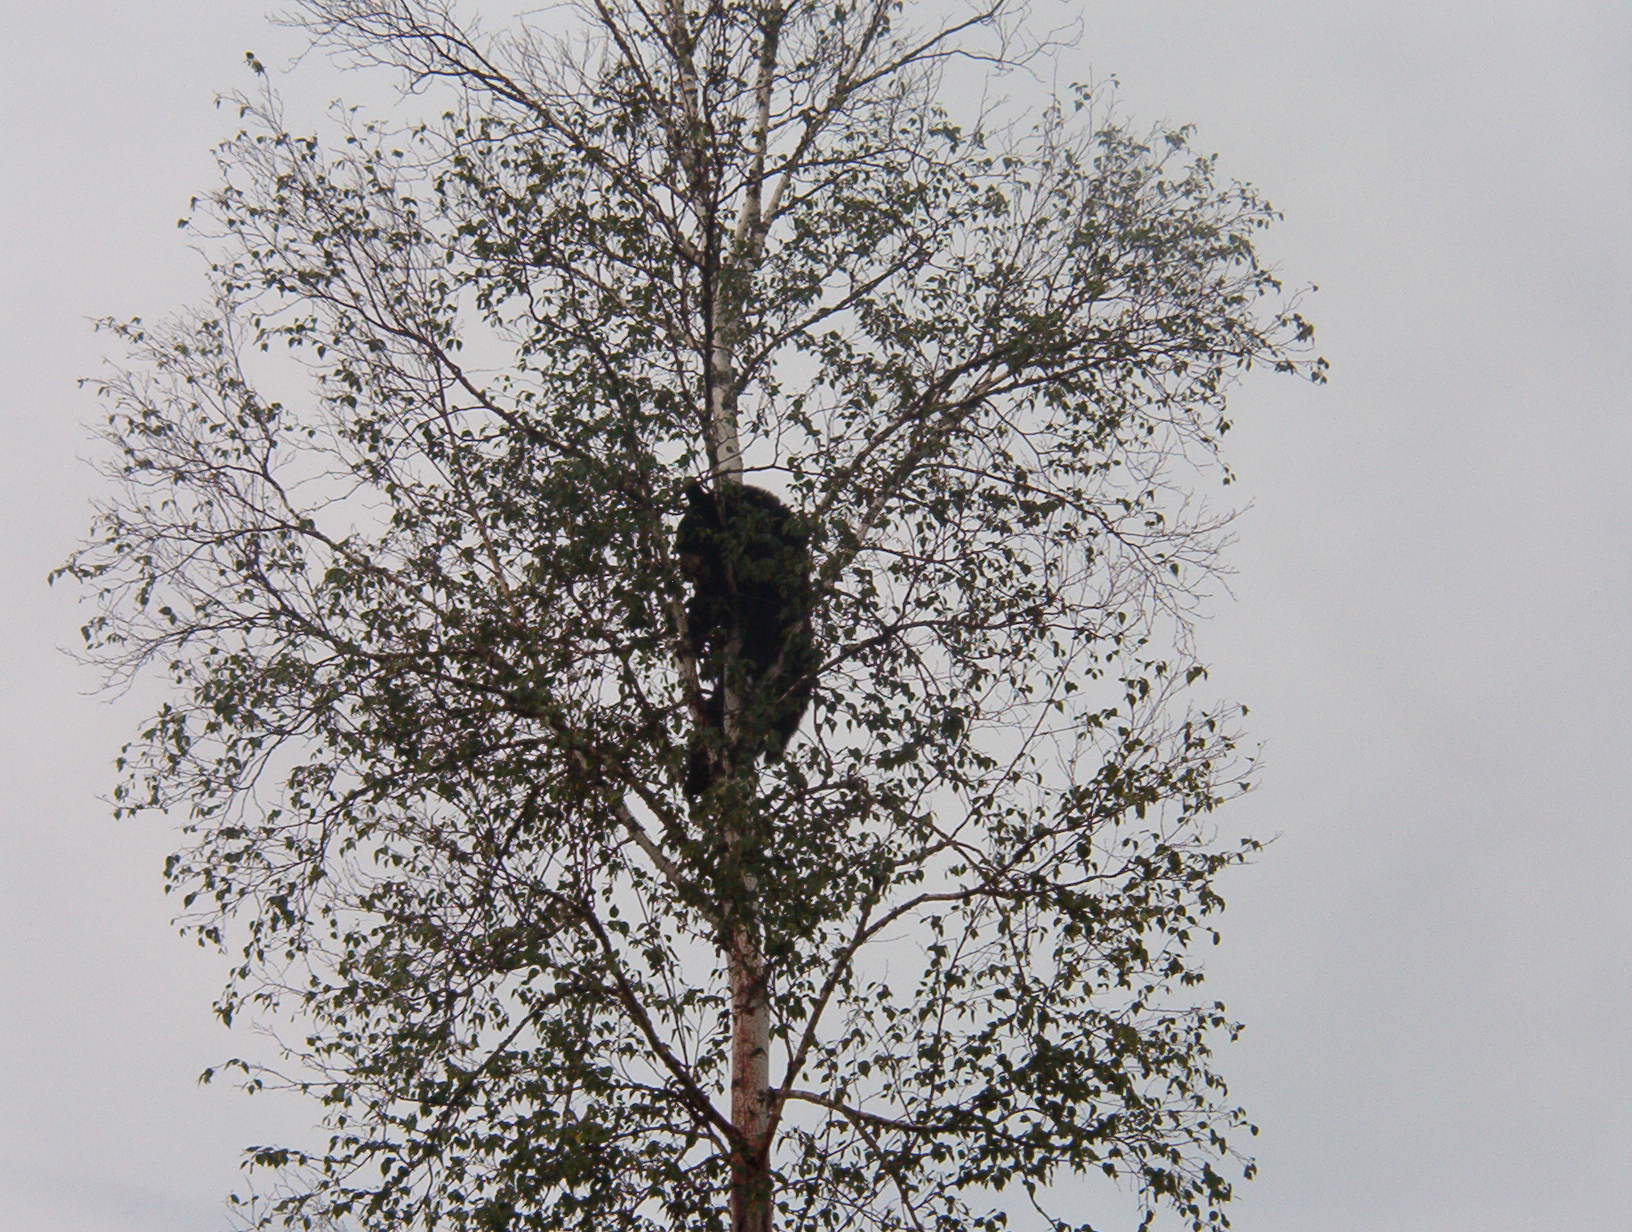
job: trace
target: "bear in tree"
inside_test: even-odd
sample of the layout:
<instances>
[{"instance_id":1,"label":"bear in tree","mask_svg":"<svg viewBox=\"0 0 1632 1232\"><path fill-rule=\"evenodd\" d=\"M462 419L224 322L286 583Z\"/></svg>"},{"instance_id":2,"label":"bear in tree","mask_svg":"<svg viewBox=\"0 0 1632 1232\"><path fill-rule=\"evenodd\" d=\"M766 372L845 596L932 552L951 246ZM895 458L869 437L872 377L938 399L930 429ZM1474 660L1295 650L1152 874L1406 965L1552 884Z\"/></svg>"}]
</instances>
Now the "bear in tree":
<instances>
[{"instance_id":1,"label":"bear in tree","mask_svg":"<svg viewBox=\"0 0 1632 1232\"><path fill-rule=\"evenodd\" d=\"M706 718L694 737L686 781L687 795L696 799L714 783L724 753L732 764L746 765L758 756L777 761L793 737L810 702L818 663L810 623L812 592L808 534L799 517L772 493L750 485L724 482L713 492L694 482L685 489L687 507L676 532L676 551L692 591L686 610L686 638L704 684ZM742 702L730 748L722 743L727 685Z\"/></svg>"}]
</instances>

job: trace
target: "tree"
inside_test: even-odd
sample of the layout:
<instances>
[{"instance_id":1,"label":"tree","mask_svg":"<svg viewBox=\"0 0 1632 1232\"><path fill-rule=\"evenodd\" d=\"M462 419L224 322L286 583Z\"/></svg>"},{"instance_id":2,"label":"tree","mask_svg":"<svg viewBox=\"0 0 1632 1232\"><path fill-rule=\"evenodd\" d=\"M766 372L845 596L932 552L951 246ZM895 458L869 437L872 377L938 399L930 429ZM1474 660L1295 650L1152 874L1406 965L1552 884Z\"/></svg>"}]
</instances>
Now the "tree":
<instances>
[{"instance_id":1,"label":"tree","mask_svg":"<svg viewBox=\"0 0 1632 1232\"><path fill-rule=\"evenodd\" d=\"M119 812L179 811L188 843L166 866L188 930L238 956L217 1012L298 1020L287 1078L244 1066L251 1082L292 1084L325 1106L326 1143L253 1152L280 1179L251 1210L259 1226L482 1229L727 1228L994 1228L1011 1187L1043 1210L1053 1181L1101 1169L1196 1228L1223 1224L1241 1116L1210 1064L1212 1042L1236 1030L1220 1005L1197 1001L1189 942L1210 932L1217 874L1252 848L1217 844L1207 814L1245 784L1228 708L1195 706L1188 628L1225 524L1187 495L1190 471L1214 469L1228 391L1255 364L1321 378L1307 323L1253 250L1272 209L1172 130L1141 138L1080 89L1025 126L936 104L950 58L1013 59L1010 0L983 0L943 27L912 26L900 0L585 0L568 33L483 36L438 0L306 0L299 13L319 41L453 100L442 117L403 129L345 110L331 139L292 132L270 87L239 100L245 128L220 151L222 181L187 222L213 255L211 303L161 325L112 324L131 357L102 382L117 490L66 568L100 599L84 637L113 680L167 672L171 696L120 759ZM802 512L814 560L815 708L784 759L768 767L741 756L694 805L680 791L694 726L708 717L671 538L685 483L771 487ZM726 736L748 720L739 688L723 701Z\"/></svg>"}]
</instances>

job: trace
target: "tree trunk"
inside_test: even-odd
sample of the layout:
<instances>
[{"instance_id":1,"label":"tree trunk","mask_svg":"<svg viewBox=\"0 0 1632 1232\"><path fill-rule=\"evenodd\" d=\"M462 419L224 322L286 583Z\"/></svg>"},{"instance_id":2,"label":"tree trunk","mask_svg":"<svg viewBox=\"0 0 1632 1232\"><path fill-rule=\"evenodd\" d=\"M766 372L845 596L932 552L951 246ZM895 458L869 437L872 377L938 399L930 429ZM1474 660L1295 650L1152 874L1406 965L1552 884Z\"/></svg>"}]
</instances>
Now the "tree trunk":
<instances>
[{"instance_id":1,"label":"tree trunk","mask_svg":"<svg viewBox=\"0 0 1632 1232\"><path fill-rule=\"evenodd\" d=\"M741 483L742 461L733 386L735 375L729 337L722 337L730 327L729 318L717 312L713 327L715 341L708 354L709 379L707 384L710 457L716 479Z\"/></svg>"},{"instance_id":2,"label":"tree trunk","mask_svg":"<svg viewBox=\"0 0 1632 1232\"><path fill-rule=\"evenodd\" d=\"M731 998L731 1085L730 1118L735 1134L731 1159L731 1232L772 1232L774 1195L770 1175L769 1014L766 960L754 920L758 887L754 875L742 871L741 857L749 822L740 808L732 808L725 840L733 855L740 897L730 909L725 931ZM715 483L741 484L743 466L737 410L736 348L740 326L738 288L733 288L728 264L741 253L743 237L750 222L758 218L758 188L739 222L727 255L721 260L719 235L705 236L705 250L712 248L716 258L705 271L706 352L707 446ZM742 701L726 672L721 682L724 732L733 736Z\"/></svg>"},{"instance_id":3,"label":"tree trunk","mask_svg":"<svg viewBox=\"0 0 1632 1232\"><path fill-rule=\"evenodd\" d=\"M725 935L731 993L731 1122L736 1132L731 1161L731 1208L733 1232L772 1232L773 1195L770 1172L769 1025L766 961L753 919L757 884L752 874L740 873L740 899L732 908ZM729 312L719 312L716 298L715 344L706 360L710 367L708 422L709 447L717 482L740 483L742 465L736 418L731 345L735 321ZM722 718L726 733L733 734L742 703L727 674L720 687L725 694ZM740 870L746 820L735 814L728 823L727 844L736 856L733 865Z\"/></svg>"},{"instance_id":4,"label":"tree trunk","mask_svg":"<svg viewBox=\"0 0 1632 1232\"><path fill-rule=\"evenodd\" d=\"M773 1207L769 1142L769 1015L765 959L754 930L741 920L732 925L729 956L732 1004L731 1122L740 1137L733 1150L731 1190L732 1232L771 1232ZM743 887L752 894L753 886Z\"/></svg>"}]
</instances>

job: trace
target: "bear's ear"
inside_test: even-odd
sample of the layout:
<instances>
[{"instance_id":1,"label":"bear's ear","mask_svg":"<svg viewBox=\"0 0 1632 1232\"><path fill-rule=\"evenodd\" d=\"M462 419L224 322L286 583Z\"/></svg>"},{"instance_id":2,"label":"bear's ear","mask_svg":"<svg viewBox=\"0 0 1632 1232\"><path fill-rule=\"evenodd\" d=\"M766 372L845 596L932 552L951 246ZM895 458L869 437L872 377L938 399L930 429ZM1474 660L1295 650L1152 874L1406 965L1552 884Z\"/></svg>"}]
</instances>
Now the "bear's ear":
<instances>
[{"instance_id":1,"label":"bear's ear","mask_svg":"<svg viewBox=\"0 0 1632 1232\"><path fill-rule=\"evenodd\" d=\"M689 505L694 509L712 508L714 502L711 496L703 486L696 481L691 481L685 486L684 495Z\"/></svg>"}]
</instances>

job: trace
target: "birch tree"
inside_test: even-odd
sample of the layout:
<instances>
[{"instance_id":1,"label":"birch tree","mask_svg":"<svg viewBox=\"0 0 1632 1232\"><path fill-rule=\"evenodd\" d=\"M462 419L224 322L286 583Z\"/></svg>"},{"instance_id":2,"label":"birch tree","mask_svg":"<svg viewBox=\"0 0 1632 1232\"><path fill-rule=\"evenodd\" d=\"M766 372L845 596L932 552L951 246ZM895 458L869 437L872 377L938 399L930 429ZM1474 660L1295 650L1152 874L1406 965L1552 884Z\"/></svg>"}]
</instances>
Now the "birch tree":
<instances>
[{"instance_id":1,"label":"birch tree","mask_svg":"<svg viewBox=\"0 0 1632 1232\"><path fill-rule=\"evenodd\" d=\"M1211 935L1218 874L1252 848L1217 843L1209 814L1247 784L1231 707L1203 704L1190 634L1228 519L1208 510L1229 393L1252 366L1321 378L1309 327L1253 247L1273 210L1175 131L1130 129L1094 91L1069 90L1027 120L942 98L949 65L1012 63L1024 28L1011 0L929 8L890 0L588 0L489 35L439 0L306 0L296 16L329 51L402 74L405 106L438 100L415 122L341 110L319 137L289 121L269 84L237 100L244 123L186 224L212 258L209 300L166 321L109 323L129 356L102 379L111 488L85 547L64 567L96 601L85 641L115 685L143 673L169 680L167 699L121 756L117 809L179 816L186 837L166 868L186 928L233 957L219 1016L285 1023L283 1066L236 1064L246 1082L310 1093L325 1123L314 1142L253 1149L266 1178L243 1210L260 1227L403 1229L990 1229L1032 1205L1051 1229L1089 1228L1074 1177L1113 1176L1144 1212L1194 1228L1224 1226L1245 1125L1211 1059L1236 1025L1200 991L1192 944ZM741 764L696 801L680 789L705 702L672 541L686 483L762 486L799 511L814 555L815 705L783 760Z\"/></svg>"}]
</instances>

